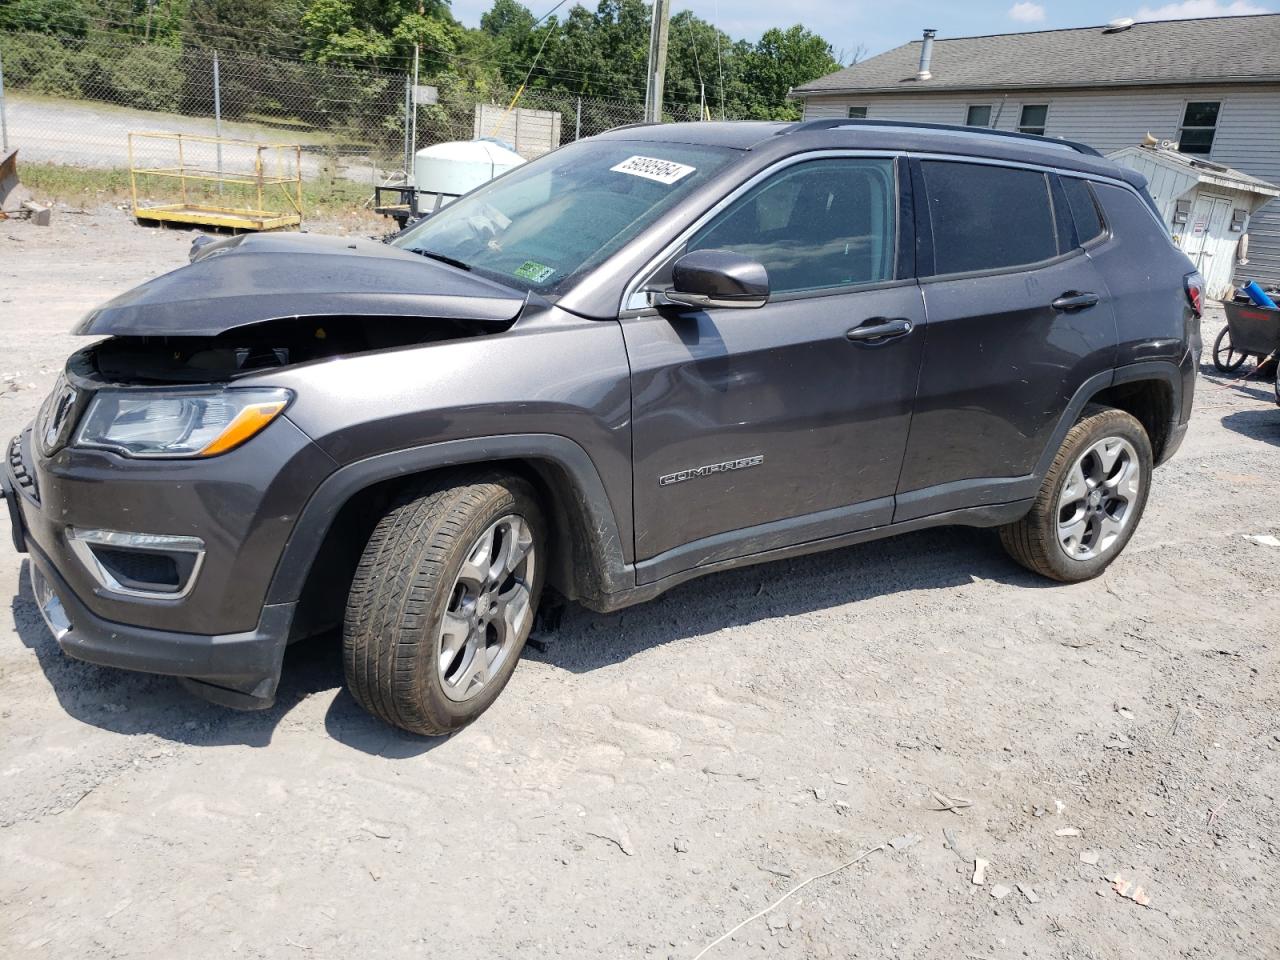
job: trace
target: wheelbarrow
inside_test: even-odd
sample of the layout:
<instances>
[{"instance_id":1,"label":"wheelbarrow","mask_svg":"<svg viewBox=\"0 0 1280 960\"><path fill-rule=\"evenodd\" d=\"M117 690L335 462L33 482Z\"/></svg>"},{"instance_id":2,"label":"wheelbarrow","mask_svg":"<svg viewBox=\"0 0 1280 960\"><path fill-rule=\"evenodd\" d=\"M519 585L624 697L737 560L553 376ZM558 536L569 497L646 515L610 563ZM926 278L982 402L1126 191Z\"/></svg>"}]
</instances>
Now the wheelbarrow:
<instances>
[{"instance_id":1,"label":"wheelbarrow","mask_svg":"<svg viewBox=\"0 0 1280 960\"><path fill-rule=\"evenodd\" d=\"M1280 311L1257 306L1246 298L1223 301L1228 324L1218 335L1213 346L1213 364L1221 373L1231 373L1239 369L1250 357L1260 364L1280 349Z\"/></svg>"}]
</instances>

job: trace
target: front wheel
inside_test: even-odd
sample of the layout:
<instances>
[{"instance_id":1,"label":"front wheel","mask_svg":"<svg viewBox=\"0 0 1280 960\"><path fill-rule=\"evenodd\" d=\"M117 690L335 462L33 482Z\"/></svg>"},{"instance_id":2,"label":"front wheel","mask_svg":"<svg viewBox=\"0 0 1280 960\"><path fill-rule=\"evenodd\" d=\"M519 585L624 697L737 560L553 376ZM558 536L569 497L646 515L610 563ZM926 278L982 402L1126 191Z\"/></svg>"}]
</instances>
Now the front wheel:
<instances>
[{"instance_id":1,"label":"front wheel","mask_svg":"<svg viewBox=\"0 0 1280 960\"><path fill-rule=\"evenodd\" d=\"M345 675L353 697L369 712L397 727L422 735L446 735L470 723L491 705L512 675L534 621L545 568L545 524L533 490L519 477L492 476L472 482L421 489L401 499L377 525L364 550L349 594L343 637Z\"/></svg>"},{"instance_id":2,"label":"front wheel","mask_svg":"<svg viewBox=\"0 0 1280 960\"><path fill-rule=\"evenodd\" d=\"M1077 582L1097 576L1117 557L1132 536L1146 504L1153 465L1152 449L1144 427L1132 416L1118 409L1091 407L1069 432L1045 477L1030 512L1022 519L999 529L1003 546L1014 559L1027 568L1060 582Z\"/></svg>"},{"instance_id":3,"label":"front wheel","mask_svg":"<svg viewBox=\"0 0 1280 960\"><path fill-rule=\"evenodd\" d=\"M1228 327L1224 327L1216 337L1213 349L1213 362L1216 369L1223 373L1230 373L1239 369L1248 358L1248 354L1234 350L1232 346Z\"/></svg>"}]
</instances>

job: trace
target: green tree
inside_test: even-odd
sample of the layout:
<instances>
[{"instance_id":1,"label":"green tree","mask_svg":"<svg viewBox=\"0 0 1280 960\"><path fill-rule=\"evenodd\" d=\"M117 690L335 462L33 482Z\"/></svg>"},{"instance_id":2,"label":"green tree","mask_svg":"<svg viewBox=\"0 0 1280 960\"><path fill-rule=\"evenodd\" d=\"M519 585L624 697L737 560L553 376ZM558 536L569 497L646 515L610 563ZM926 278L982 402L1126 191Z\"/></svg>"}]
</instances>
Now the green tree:
<instances>
[{"instance_id":1,"label":"green tree","mask_svg":"<svg viewBox=\"0 0 1280 960\"><path fill-rule=\"evenodd\" d=\"M840 68L830 45L821 37L800 25L784 30L774 28L766 31L750 51L744 54L743 81L752 92L754 100L752 116L770 119L798 119L801 114L800 106L786 97L792 88Z\"/></svg>"},{"instance_id":2,"label":"green tree","mask_svg":"<svg viewBox=\"0 0 1280 960\"><path fill-rule=\"evenodd\" d=\"M463 29L453 18L444 0L311 0L301 18L308 58L320 62L341 61L350 65L385 66L389 62L411 57L415 45L419 46L422 62L434 69L445 69L453 55L457 53Z\"/></svg>"},{"instance_id":3,"label":"green tree","mask_svg":"<svg viewBox=\"0 0 1280 960\"><path fill-rule=\"evenodd\" d=\"M82 0L3 0L0 4L0 29L55 34L70 38L82 38L88 33L90 26L90 17L93 8Z\"/></svg>"}]
</instances>

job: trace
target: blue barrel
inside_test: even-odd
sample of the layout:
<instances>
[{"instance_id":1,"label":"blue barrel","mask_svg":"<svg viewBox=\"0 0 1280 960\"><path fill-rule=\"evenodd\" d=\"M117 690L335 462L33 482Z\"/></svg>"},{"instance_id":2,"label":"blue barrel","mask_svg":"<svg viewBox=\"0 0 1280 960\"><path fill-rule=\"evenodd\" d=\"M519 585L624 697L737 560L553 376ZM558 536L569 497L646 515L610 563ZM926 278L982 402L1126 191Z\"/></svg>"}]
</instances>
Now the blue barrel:
<instances>
[{"instance_id":1,"label":"blue barrel","mask_svg":"<svg viewBox=\"0 0 1280 960\"><path fill-rule=\"evenodd\" d=\"M1274 310L1278 309L1276 303L1273 301L1256 281L1249 281L1242 289L1256 305L1265 308Z\"/></svg>"}]
</instances>

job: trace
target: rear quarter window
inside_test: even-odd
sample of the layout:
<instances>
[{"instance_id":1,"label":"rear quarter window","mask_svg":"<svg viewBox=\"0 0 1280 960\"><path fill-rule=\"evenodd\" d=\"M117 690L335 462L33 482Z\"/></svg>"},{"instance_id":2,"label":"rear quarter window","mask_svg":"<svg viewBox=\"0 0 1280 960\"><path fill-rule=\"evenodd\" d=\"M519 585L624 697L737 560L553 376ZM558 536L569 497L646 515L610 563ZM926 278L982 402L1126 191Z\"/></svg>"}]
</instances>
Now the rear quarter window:
<instances>
[{"instance_id":1,"label":"rear quarter window","mask_svg":"<svg viewBox=\"0 0 1280 960\"><path fill-rule=\"evenodd\" d=\"M1167 232L1143 199L1133 192L1124 188L1098 182L1093 187L1104 214L1111 225L1113 233L1127 244L1139 263L1148 258L1154 261L1169 257L1171 253L1181 254L1173 244Z\"/></svg>"},{"instance_id":2,"label":"rear quarter window","mask_svg":"<svg viewBox=\"0 0 1280 960\"><path fill-rule=\"evenodd\" d=\"M935 272L940 275L1017 267L1051 259L1060 253L1047 175L1036 171L951 161L922 161L935 254Z\"/></svg>"},{"instance_id":3,"label":"rear quarter window","mask_svg":"<svg viewBox=\"0 0 1280 960\"><path fill-rule=\"evenodd\" d=\"M1070 177L1063 177L1061 181L1075 225L1078 242L1083 246L1102 234L1104 227L1089 185L1086 181Z\"/></svg>"}]
</instances>

